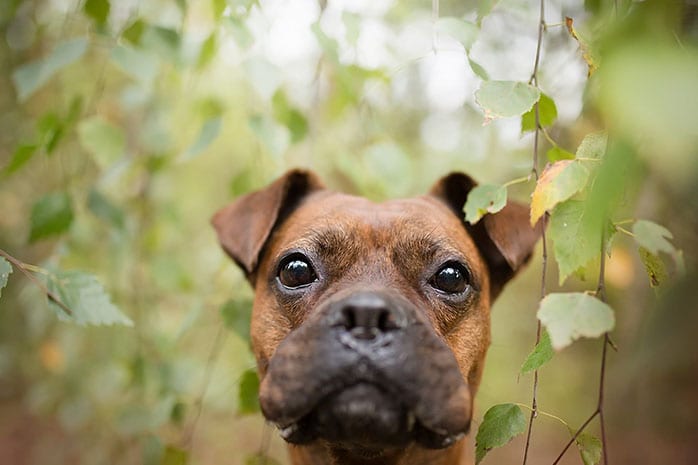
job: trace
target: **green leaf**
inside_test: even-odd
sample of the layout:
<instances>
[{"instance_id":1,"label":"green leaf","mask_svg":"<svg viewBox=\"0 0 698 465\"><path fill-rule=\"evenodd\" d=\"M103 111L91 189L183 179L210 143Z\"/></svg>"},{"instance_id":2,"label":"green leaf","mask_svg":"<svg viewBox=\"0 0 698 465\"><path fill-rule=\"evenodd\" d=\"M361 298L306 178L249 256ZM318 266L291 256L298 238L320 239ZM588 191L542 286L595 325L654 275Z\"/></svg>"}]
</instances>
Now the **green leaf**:
<instances>
[{"instance_id":1,"label":"green leaf","mask_svg":"<svg viewBox=\"0 0 698 465\"><path fill-rule=\"evenodd\" d=\"M39 140L41 145L47 154L51 154L55 149L57 145L63 137L65 127L61 118L55 112L50 112L42 116L42 117L37 123L37 128L39 135Z\"/></svg>"},{"instance_id":2,"label":"green leaf","mask_svg":"<svg viewBox=\"0 0 698 465\"><path fill-rule=\"evenodd\" d=\"M552 359L554 354L549 335L547 331L543 330L541 336L540 340L533 350L528 356L521 367L521 373L524 374L538 369Z\"/></svg>"},{"instance_id":3,"label":"green leaf","mask_svg":"<svg viewBox=\"0 0 698 465\"><path fill-rule=\"evenodd\" d=\"M516 436L524 432L526 428L526 419L520 407L514 404L500 404L492 407L486 412L483 421L479 427L476 439L476 463L479 464L484 457L491 449L505 445Z\"/></svg>"},{"instance_id":4,"label":"green leaf","mask_svg":"<svg viewBox=\"0 0 698 465\"><path fill-rule=\"evenodd\" d=\"M441 17L435 24L436 31L449 36L461 43L467 52L469 51L475 41L477 40L479 29L477 25L471 22L461 19L453 17Z\"/></svg>"},{"instance_id":5,"label":"green leaf","mask_svg":"<svg viewBox=\"0 0 698 465\"><path fill-rule=\"evenodd\" d=\"M510 117L522 115L531 109L535 103L540 97L540 91L536 87L524 82L508 81L484 81L476 92L475 95L477 103L481 106L485 113L485 117L487 121L502 117Z\"/></svg>"},{"instance_id":6,"label":"green leaf","mask_svg":"<svg viewBox=\"0 0 698 465\"><path fill-rule=\"evenodd\" d=\"M160 465L186 465L189 461L189 452L185 450L172 445L167 445L164 451Z\"/></svg>"},{"instance_id":7,"label":"green leaf","mask_svg":"<svg viewBox=\"0 0 698 465\"><path fill-rule=\"evenodd\" d=\"M548 127L553 124L557 117L557 111L555 103L552 99L545 94L541 94L538 104L539 112L539 122L541 127ZM521 126L521 132L536 131L535 103L534 106L527 112L522 115Z\"/></svg>"},{"instance_id":8,"label":"green leaf","mask_svg":"<svg viewBox=\"0 0 698 465\"><path fill-rule=\"evenodd\" d=\"M30 218L31 228L29 241L32 242L47 237L61 234L67 231L71 226L73 219L73 214L72 203L69 195L63 191L59 193L47 194L40 199L33 205Z\"/></svg>"},{"instance_id":9,"label":"green leaf","mask_svg":"<svg viewBox=\"0 0 698 465\"><path fill-rule=\"evenodd\" d=\"M281 126L268 118L260 116L252 116L248 122L249 126L257 137L272 155L278 158L285 152L289 145L291 140L290 133L285 126Z\"/></svg>"},{"instance_id":10,"label":"green leaf","mask_svg":"<svg viewBox=\"0 0 698 465\"><path fill-rule=\"evenodd\" d=\"M535 189L532 195L530 216L531 224L534 225L545 212L551 210L558 204L567 200L582 190L586 185L590 174L588 169L580 162L573 160L564 160L548 165L537 182Z\"/></svg>"},{"instance_id":11,"label":"green leaf","mask_svg":"<svg viewBox=\"0 0 698 465\"><path fill-rule=\"evenodd\" d=\"M314 34L318 43L323 51L325 53L332 63L339 63L339 43L334 39L328 36L322 29L318 20L318 22L311 24L311 30Z\"/></svg>"},{"instance_id":12,"label":"green leaf","mask_svg":"<svg viewBox=\"0 0 698 465\"><path fill-rule=\"evenodd\" d=\"M119 229L123 229L125 225L125 217L124 212L114 205L113 203L97 190L92 189L88 196L88 209L98 218L109 224L110 224Z\"/></svg>"},{"instance_id":13,"label":"green leaf","mask_svg":"<svg viewBox=\"0 0 698 465\"><path fill-rule=\"evenodd\" d=\"M220 309L220 313L226 328L231 330L246 341L250 342L250 325L252 302L248 299L231 299L224 303Z\"/></svg>"},{"instance_id":14,"label":"green leaf","mask_svg":"<svg viewBox=\"0 0 698 465\"><path fill-rule=\"evenodd\" d=\"M224 13L227 6L227 0L211 0L213 13L214 17L216 20L220 19L223 14Z\"/></svg>"},{"instance_id":15,"label":"green leaf","mask_svg":"<svg viewBox=\"0 0 698 465\"><path fill-rule=\"evenodd\" d=\"M202 126L196 139L182 155L182 160L189 160L195 157L205 150L218 136L220 132L222 124L222 117L214 117L205 121Z\"/></svg>"},{"instance_id":16,"label":"green leaf","mask_svg":"<svg viewBox=\"0 0 698 465\"><path fill-rule=\"evenodd\" d=\"M156 56L149 52L137 49L124 45L118 45L111 51L111 59L121 71L143 84L147 86L151 84L157 75L159 70L159 62Z\"/></svg>"},{"instance_id":17,"label":"green leaf","mask_svg":"<svg viewBox=\"0 0 698 465\"><path fill-rule=\"evenodd\" d=\"M145 435L141 439L141 456L143 465L161 465L164 452L164 447L159 438L154 435Z\"/></svg>"},{"instance_id":18,"label":"green leaf","mask_svg":"<svg viewBox=\"0 0 698 465\"><path fill-rule=\"evenodd\" d=\"M562 160L570 160L575 158L575 155L569 152L558 146L554 146L547 151L546 155L549 161L554 163L554 162Z\"/></svg>"},{"instance_id":19,"label":"green leaf","mask_svg":"<svg viewBox=\"0 0 698 465\"><path fill-rule=\"evenodd\" d=\"M141 44L145 49L159 57L176 65L180 64L181 58L180 51L181 53L182 39L178 31L174 29L158 26L149 25L145 30L141 38Z\"/></svg>"},{"instance_id":20,"label":"green leaf","mask_svg":"<svg viewBox=\"0 0 698 465\"><path fill-rule=\"evenodd\" d=\"M591 133L584 137L576 152L576 158L600 159L605 155L607 147L608 139L607 135L604 133Z\"/></svg>"},{"instance_id":21,"label":"green leaf","mask_svg":"<svg viewBox=\"0 0 698 465\"><path fill-rule=\"evenodd\" d=\"M217 49L217 35L215 30L209 36L203 43L200 50L196 65L196 69L200 70L204 69L212 60L215 56Z\"/></svg>"},{"instance_id":22,"label":"green leaf","mask_svg":"<svg viewBox=\"0 0 698 465\"><path fill-rule=\"evenodd\" d=\"M153 434L145 434L140 438L141 452L141 461L142 465L161 465L164 452L164 446L158 437Z\"/></svg>"},{"instance_id":23,"label":"green leaf","mask_svg":"<svg viewBox=\"0 0 698 465\"><path fill-rule=\"evenodd\" d=\"M559 350L569 345L575 340L581 337L595 338L613 329L615 322L614 312L611 307L594 297L585 293L550 293L541 302L537 314L538 318L547 329L554 349Z\"/></svg>"},{"instance_id":24,"label":"green leaf","mask_svg":"<svg viewBox=\"0 0 698 465\"><path fill-rule=\"evenodd\" d=\"M13 269L11 265L4 257L0 257L0 298L2 295L2 290L7 284L9 276L13 271Z\"/></svg>"},{"instance_id":25,"label":"green leaf","mask_svg":"<svg viewBox=\"0 0 698 465\"><path fill-rule=\"evenodd\" d=\"M109 16L110 8L110 4L109 0L86 0L83 6L83 12L94 21L95 25L100 29L104 27Z\"/></svg>"},{"instance_id":26,"label":"green leaf","mask_svg":"<svg viewBox=\"0 0 698 465\"><path fill-rule=\"evenodd\" d=\"M132 23L123 31L121 36L133 45L139 45L143 34L146 28L146 24L142 19L138 19Z\"/></svg>"},{"instance_id":27,"label":"green leaf","mask_svg":"<svg viewBox=\"0 0 698 465\"><path fill-rule=\"evenodd\" d=\"M25 64L19 67L12 73L12 77L18 96L19 101L23 102L41 87L49 81L57 72L81 58L87 50L88 41L85 37L80 37L62 42L57 45L50 54L44 57Z\"/></svg>"},{"instance_id":28,"label":"green leaf","mask_svg":"<svg viewBox=\"0 0 698 465\"><path fill-rule=\"evenodd\" d=\"M602 219L588 212L586 201L568 200L557 205L551 213L549 228L549 235L554 245L555 258L558 264L559 272L559 281L561 285L571 275L587 265L601 253ZM604 238L607 244L614 231L613 229L607 229Z\"/></svg>"},{"instance_id":29,"label":"green leaf","mask_svg":"<svg viewBox=\"0 0 698 465\"><path fill-rule=\"evenodd\" d=\"M478 63L471 59L469 55L468 56L468 62L472 71L479 77L484 80L489 80L489 75L485 69Z\"/></svg>"},{"instance_id":30,"label":"green leaf","mask_svg":"<svg viewBox=\"0 0 698 465\"><path fill-rule=\"evenodd\" d=\"M304 138L308 131L308 124L307 120L303 114L289 103L284 92L280 90L274 94L272 101L274 116L276 120L287 127L291 134L291 142L296 143Z\"/></svg>"},{"instance_id":31,"label":"green leaf","mask_svg":"<svg viewBox=\"0 0 698 465\"><path fill-rule=\"evenodd\" d=\"M501 210L506 205L507 197L507 190L505 186L489 184L481 184L472 189L468 195L464 210L466 217L466 221L472 224L477 223L486 213L495 213Z\"/></svg>"},{"instance_id":32,"label":"green leaf","mask_svg":"<svg viewBox=\"0 0 698 465\"><path fill-rule=\"evenodd\" d=\"M638 245L645 248L652 254L658 255L660 251L673 256L676 252L676 248L670 243L668 239L673 239L672 233L664 227L653 222L645 220L638 220L633 224L632 231Z\"/></svg>"},{"instance_id":33,"label":"green leaf","mask_svg":"<svg viewBox=\"0 0 698 465\"><path fill-rule=\"evenodd\" d=\"M94 116L81 122L78 128L78 135L82 145L94 158L101 168L106 169L123 156L126 148L126 138L122 130L98 116Z\"/></svg>"},{"instance_id":34,"label":"green leaf","mask_svg":"<svg viewBox=\"0 0 698 465\"><path fill-rule=\"evenodd\" d=\"M480 24L485 17L490 14L492 10L497 4L500 0L479 0L477 10L477 23Z\"/></svg>"},{"instance_id":35,"label":"green leaf","mask_svg":"<svg viewBox=\"0 0 698 465\"><path fill-rule=\"evenodd\" d=\"M237 412L241 415L256 413L259 411L258 393L259 389L259 381L256 369L247 369L242 375L240 379L239 386L238 407Z\"/></svg>"},{"instance_id":36,"label":"green leaf","mask_svg":"<svg viewBox=\"0 0 698 465\"><path fill-rule=\"evenodd\" d=\"M652 253L644 247L639 247L638 251L642 262L644 266L650 281L650 287L655 288L661 286L666 280L668 276L664 263L658 255Z\"/></svg>"},{"instance_id":37,"label":"green leaf","mask_svg":"<svg viewBox=\"0 0 698 465\"><path fill-rule=\"evenodd\" d=\"M71 309L73 315L67 315L63 309L54 302L49 301L50 307L54 309L60 320L68 321L82 325L108 325L117 324L132 326L133 322L114 305L102 285L95 276L89 273L78 271L59 271L50 274L47 282L48 288L60 298L61 302Z\"/></svg>"},{"instance_id":38,"label":"green leaf","mask_svg":"<svg viewBox=\"0 0 698 465\"><path fill-rule=\"evenodd\" d=\"M9 163L3 170L6 174L11 174L17 171L25 164L36 154L38 146L35 144L28 144L24 143L17 146Z\"/></svg>"},{"instance_id":39,"label":"green leaf","mask_svg":"<svg viewBox=\"0 0 698 465\"><path fill-rule=\"evenodd\" d=\"M584 465L596 465L600 463L602 454L602 442L597 438L589 434L584 433L580 433L577 437L575 441L580 453ZM570 434L573 436L576 431L570 430Z\"/></svg>"}]
</instances>

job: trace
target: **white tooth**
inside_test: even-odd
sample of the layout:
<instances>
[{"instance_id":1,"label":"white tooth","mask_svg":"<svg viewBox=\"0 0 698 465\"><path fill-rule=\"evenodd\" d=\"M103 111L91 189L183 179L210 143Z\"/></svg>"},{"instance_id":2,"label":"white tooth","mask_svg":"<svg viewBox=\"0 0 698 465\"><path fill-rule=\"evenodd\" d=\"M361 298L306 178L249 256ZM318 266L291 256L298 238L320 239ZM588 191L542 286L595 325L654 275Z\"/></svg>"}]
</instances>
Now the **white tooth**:
<instances>
[{"instance_id":1,"label":"white tooth","mask_svg":"<svg viewBox=\"0 0 698 465\"><path fill-rule=\"evenodd\" d=\"M277 426L281 435L283 439L287 439L294 433L299 429L297 423L292 423L292 424L285 427Z\"/></svg>"},{"instance_id":2,"label":"white tooth","mask_svg":"<svg viewBox=\"0 0 698 465\"><path fill-rule=\"evenodd\" d=\"M464 433L459 433L458 435L446 437L442 442L442 446L448 446L458 441L464 437Z\"/></svg>"}]
</instances>

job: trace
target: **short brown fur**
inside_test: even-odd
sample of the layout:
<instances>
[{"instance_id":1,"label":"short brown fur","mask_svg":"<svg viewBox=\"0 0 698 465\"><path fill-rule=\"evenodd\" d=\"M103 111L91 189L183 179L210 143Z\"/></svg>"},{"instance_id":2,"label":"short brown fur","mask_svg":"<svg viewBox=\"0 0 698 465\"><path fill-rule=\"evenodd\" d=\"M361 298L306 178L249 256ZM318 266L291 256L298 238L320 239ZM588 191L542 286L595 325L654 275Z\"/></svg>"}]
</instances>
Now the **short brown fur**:
<instances>
[{"instance_id":1,"label":"short brown fur","mask_svg":"<svg viewBox=\"0 0 698 465\"><path fill-rule=\"evenodd\" d=\"M303 358L302 373L313 373L306 354L314 350L313 341L303 341L279 351L279 346L300 328L306 329L326 318L323 307L328 302L358 292L387 289L420 308L417 318L447 345L456 361L459 374L469 388L469 397L454 400L451 409L468 409L479 384L490 339L490 306L505 284L529 258L540 231L529 226L527 208L511 202L500 214L488 215L474 227L462 221L462 207L475 182L464 174L453 174L439 180L428 195L376 204L365 199L326 190L315 174L296 170L288 173L265 189L241 198L216 214L213 221L224 249L242 268L255 290L251 329L252 347L259 367L262 405L275 405L272 400L283 402L284 391L267 374L272 359L285 350L289 359ZM288 446L293 465L462 465L472 463L472 451L464 438L443 449L425 448L415 443L396 448L386 448L369 456L319 438L310 444ZM468 299L455 305L424 289L423 284L433 270L424 267L441 256L446 260L456 256L468 264L472 278L473 291ZM284 254L298 249L316 258L323 285L299 298L286 296L278 291L277 268Z\"/></svg>"}]
</instances>

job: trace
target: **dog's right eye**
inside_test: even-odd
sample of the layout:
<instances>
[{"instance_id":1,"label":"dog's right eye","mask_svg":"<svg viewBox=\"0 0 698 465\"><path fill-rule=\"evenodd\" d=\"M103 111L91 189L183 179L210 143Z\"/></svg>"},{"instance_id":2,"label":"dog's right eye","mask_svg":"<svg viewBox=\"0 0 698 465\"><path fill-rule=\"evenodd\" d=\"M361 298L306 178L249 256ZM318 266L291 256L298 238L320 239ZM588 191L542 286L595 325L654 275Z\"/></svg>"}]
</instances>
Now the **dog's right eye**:
<instances>
[{"instance_id":1,"label":"dog's right eye","mask_svg":"<svg viewBox=\"0 0 698 465\"><path fill-rule=\"evenodd\" d=\"M313 282L317 280L317 276L307 257L300 254L295 254L281 261L278 274L278 278L282 285L290 289L294 289L304 287L309 285Z\"/></svg>"}]
</instances>

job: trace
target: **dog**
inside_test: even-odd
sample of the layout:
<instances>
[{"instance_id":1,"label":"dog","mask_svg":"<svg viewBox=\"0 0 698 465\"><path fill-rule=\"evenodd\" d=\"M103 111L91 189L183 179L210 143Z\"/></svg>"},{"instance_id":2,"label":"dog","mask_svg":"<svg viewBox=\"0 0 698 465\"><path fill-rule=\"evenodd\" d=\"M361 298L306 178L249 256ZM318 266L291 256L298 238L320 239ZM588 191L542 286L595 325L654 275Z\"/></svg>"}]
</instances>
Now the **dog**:
<instances>
[{"instance_id":1,"label":"dog","mask_svg":"<svg viewBox=\"0 0 698 465\"><path fill-rule=\"evenodd\" d=\"M260 376L259 402L264 417L275 425L288 444L293 465L464 465L472 462L465 439L470 427L474 397L477 391L490 338L490 306L504 286L528 262L541 231L530 226L528 207L511 201L496 214L487 214L474 226L463 221L463 205L476 183L466 174L453 173L437 181L427 195L378 203L327 189L314 172L293 169L262 190L244 195L215 214L212 222L224 251L238 264L255 291L251 323L251 343Z\"/></svg>"}]
</instances>

